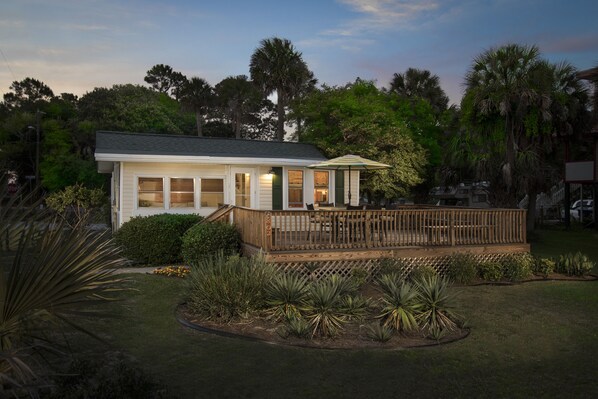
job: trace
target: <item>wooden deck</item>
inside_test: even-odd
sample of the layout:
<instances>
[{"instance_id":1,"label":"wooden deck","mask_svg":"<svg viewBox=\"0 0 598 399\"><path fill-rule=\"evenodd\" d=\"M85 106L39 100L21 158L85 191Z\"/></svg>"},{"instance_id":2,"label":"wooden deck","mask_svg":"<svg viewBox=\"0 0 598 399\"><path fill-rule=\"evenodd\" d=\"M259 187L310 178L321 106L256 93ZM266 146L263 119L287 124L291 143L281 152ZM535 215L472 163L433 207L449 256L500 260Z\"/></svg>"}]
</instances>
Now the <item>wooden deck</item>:
<instances>
[{"instance_id":1,"label":"wooden deck","mask_svg":"<svg viewBox=\"0 0 598 399\"><path fill-rule=\"evenodd\" d=\"M245 252L250 253L262 250L270 260L277 262L293 262L322 260L365 259L392 257L443 256L459 251L466 251L474 253L504 253L530 251L526 239L526 214L524 210L508 209L473 209L428 207L421 209L413 207L397 210L360 210L356 211L334 210L296 211L267 211L236 207L233 210L233 221L240 231Z\"/></svg>"}]
</instances>

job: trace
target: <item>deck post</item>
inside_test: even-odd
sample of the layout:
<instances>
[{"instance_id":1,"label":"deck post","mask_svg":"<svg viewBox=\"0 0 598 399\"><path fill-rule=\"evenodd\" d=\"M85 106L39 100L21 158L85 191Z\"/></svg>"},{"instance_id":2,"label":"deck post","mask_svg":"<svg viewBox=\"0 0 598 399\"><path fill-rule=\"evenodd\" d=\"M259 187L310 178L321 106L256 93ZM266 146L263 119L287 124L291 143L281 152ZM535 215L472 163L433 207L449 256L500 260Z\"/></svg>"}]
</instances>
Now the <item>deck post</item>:
<instances>
[{"instance_id":1,"label":"deck post","mask_svg":"<svg viewBox=\"0 0 598 399\"><path fill-rule=\"evenodd\" d=\"M453 246L455 245L455 210L450 210L449 223L449 237L450 245Z\"/></svg>"},{"instance_id":2,"label":"deck post","mask_svg":"<svg viewBox=\"0 0 598 399\"><path fill-rule=\"evenodd\" d=\"M265 241L263 244L263 249L266 253L267 252L271 249L272 241L272 213L269 211L265 213L265 226L261 226L264 228L265 232Z\"/></svg>"}]
</instances>

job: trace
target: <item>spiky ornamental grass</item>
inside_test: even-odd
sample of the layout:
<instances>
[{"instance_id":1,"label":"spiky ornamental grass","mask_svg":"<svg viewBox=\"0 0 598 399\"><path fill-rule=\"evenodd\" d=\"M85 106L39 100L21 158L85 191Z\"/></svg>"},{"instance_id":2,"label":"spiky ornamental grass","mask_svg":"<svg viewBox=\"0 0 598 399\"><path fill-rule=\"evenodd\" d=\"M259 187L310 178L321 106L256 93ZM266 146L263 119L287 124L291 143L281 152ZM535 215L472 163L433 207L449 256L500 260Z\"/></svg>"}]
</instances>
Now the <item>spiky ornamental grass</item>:
<instances>
[{"instance_id":1,"label":"spiky ornamental grass","mask_svg":"<svg viewBox=\"0 0 598 399\"><path fill-rule=\"evenodd\" d=\"M41 201L33 201L34 195L22 197L18 194L8 198L5 191L0 196L0 220L0 235L3 239L0 249L0 395L6 393L15 396L26 394L34 396L43 379L39 374L39 353L49 351L59 355L53 333L57 324L63 323L94 336L75 322L75 317L104 315L93 306L114 299L113 292L122 290L123 279L114 275L114 269L124 263L119 250L107 236L87 229L84 222L71 229L62 221L51 218L38 208Z\"/></svg>"},{"instance_id":2,"label":"spiky ornamental grass","mask_svg":"<svg viewBox=\"0 0 598 399\"><path fill-rule=\"evenodd\" d=\"M305 308L305 303L309 293L309 288L308 281L303 277L293 275L279 274L266 286L266 303L268 307L267 313L276 320L284 319L288 320L301 317L301 311Z\"/></svg>"},{"instance_id":3,"label":"spiky ornamental grass","mask_svg":"<svg viewBox=\"0 0 598 399\"><path fill-rule=\"evenodd\" d=\"M421 307L416 318L420 327L425 331L442 330L454 330L457 326L458 317L454 310L455 308L455 295L449 290L449 280L435 276L429 276L416 281L419 293L418 296Z\"/></svg>"},{"instance_id":4,"label":"spiky ornamental grass","mask_svg":"<svg viewBox=\"0 0 598 399\"><path fill-rule=\"evenodd\" d=\"M381 314L377 317L382 319L384 325L392 328L398 331L409 331L414 330L417 326L416 316L421 308L421 305L418 300L418 292L415 287L399 278L396 274L382 275L378 281L378 286L382 293L381 301L382 307Z\"/></svg>"},{"instance_id":5,"label":"spiky ornamental grass","mask_svg":"<svg viewBox=\"0 0 598 399\"><path fill-rule=\"evenodd\" d=\"M225 253L221 252L215 256L211 257L192 265L189 280L190 294L188 304L190 310L209 319L227 322L239 318L245 318L265 305L265 289L274 274L272 267L266 263L262 256L255 256L251 258L242 258L237 255L228 257Z\"/></svg>"},{"instance_id":6,"label":"spiky ornamental grass","mask_svg":"<svg viewBox=\"0 0 598 399\"><path fill-rule=\"evenodd\" d=\"M347 320L347 316L342 310L342 303L341 288L339 284L333 280L329 279L311 285L308 299L305 308L305 315L307 320L310 324L312 331L312 336L318 336L332 337L342 331Z\"/></svg>"}]
</instances>

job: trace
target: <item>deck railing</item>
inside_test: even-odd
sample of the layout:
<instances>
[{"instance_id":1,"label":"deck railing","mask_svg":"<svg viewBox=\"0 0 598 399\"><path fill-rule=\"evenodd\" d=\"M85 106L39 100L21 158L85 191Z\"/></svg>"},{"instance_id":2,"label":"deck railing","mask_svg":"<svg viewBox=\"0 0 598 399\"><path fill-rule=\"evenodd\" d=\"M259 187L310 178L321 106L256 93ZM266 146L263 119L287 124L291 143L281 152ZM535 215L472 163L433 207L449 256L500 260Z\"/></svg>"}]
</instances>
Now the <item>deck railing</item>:
<instances>
[{"instance_id":1,"label":"deck railing","mask_svg":"<svg viewBox=\"0 0 598 399\"><path fill-rule=\"evenodd\" d=\"M361 210L269 211L235 207L233 211L233 219L240 232L243 242L267 251L330 249L362 249L419 246L487 245L521 243L526 243L526 211L515 209L483 209L431 208L417 209L413 207L397 210Z\"/></svg>"}]
</instances>

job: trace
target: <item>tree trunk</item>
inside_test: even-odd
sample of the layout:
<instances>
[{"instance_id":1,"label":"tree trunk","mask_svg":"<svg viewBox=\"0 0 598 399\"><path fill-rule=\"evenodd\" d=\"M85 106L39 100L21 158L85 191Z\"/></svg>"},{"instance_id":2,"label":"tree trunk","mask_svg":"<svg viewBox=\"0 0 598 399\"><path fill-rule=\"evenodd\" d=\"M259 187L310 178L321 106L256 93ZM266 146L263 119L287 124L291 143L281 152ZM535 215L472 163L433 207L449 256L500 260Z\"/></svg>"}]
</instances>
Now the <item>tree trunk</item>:
<instances>
[{"instance_id":1,"label":"tree trunk","mask_svg":"<svg viewBox=\"0 0 598 399\"><path fill-rule=\"evenodd\" d=\"M203 132L202 128L203 122L201 114L199 111L196 111L195 116L196 114L196 122L197 130L197 134L199 137L203 137Z\"/></svg>"},{"instance_id":2,"label":"tree trunk","mask_svg":"<svg viewBox=\"0 0 598 399\"><path fill-rule=\"evenodd\" d=\"M241 125L240 120L241 118L240 113L236 112L233 117L233 125L236 139L241 139Z\"/></svg>"},{"instance_id":3,"label":"tree trunk","mask_svg":"<svg viewBox=\"0 0 598 399\"><path fill-rule=\"evenodd\" d=\"M528 198L527 221L527 232L531 232L535 230L536 210L537 198L538 192L537 194L537 189L534 187L528 190Z\"/></svg>"},{"instance_id":4,"label":"tree trunk","mask_svg":"<svg viewBox=\"0 0 598 399\"><path fill-rule=\"evenodd\" d=\"M284 127L285 119L285 111L284 98L278 90L277 113L278 118L277 122L276 139L283 142L285 133Z\"/></svg>"}]
</instances>

